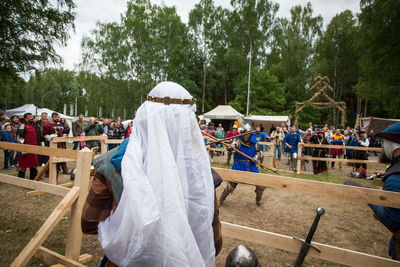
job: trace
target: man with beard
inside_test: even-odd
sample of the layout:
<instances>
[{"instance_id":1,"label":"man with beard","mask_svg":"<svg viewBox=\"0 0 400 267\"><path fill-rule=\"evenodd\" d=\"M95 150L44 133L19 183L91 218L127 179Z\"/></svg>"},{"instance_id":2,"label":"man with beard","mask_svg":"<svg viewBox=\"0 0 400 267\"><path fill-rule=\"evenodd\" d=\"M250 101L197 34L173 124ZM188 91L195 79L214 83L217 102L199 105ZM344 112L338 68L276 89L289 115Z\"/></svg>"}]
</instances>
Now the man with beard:
<instances>
[{"instance_id":1,"label":"man with beard","mask_svg":"<svg viewBox=\"0 0 400 267\"><path fill-rule=\"evenodd\" d=\"M43 131L43 135L46 141L46 145L49 146L50 142L51 139L55 137L60 137L67 136L69 132L69 126L68 128L64 126L65 125L60 122L60 116L58 113L54 112L51 117L52 117L52 122L49 122L45 124L42 131ZM61 172L61 168L62 169L64 174L69 174L66 162L61 162L63 163L57 163L57 172ZM67 149L66 148L66 144L64 143L57 143L57 148Z\"/></svg>"},{"instance_id":2,"label":"man with beard","mask_svg":"<svg viewBox=\"0 0 400 267\"><path fill-rule=\"evenodd\" d=\"M234 147L251 158L255 158L256 154L260 154L260 150L259 146L258 141L255 134L245 134L247 135L242 135L232 143L232 147ZM231 170L248 171L256 173L260 173L255 163L255 160L251 160L248 158L236 152L234 154L234 163ZM228 182L227 186L222 193L219 200L219 205L221 205L228 195L234 191L238 184L233 182ZM255 192L256 194L256 203L258 206L262 206L262 197L265 187L260 186L256 186ZM244 130L242 130L241 134L251 131L251 127L248 125L246 125Z\"/></svg>"},{"instance_id":3,"label":"man with beard","mask_svg":"<svg viewBox=\"0 0 400 267\"><path fill-rule=\"evenodd\" d=\"M41 132L39 127L34 124L34 116L30 113L24 113L24 120L19 127L17 131L17 143L23 144L34 145L41 145L43 140ZM24 178L26 169L30 167L30 179L32 180L36 177L37 173L37 167L39 163L38 160L38 155L34 154L30 154L24 152L20 153L19 162L20 169L18 173L18 177Z\"/></svg>"},{"instance_id":4,"label":"man with beard","mask_svg":"<svg viewBox=\"0 0 400 267\"><path fill-rule=\"evenodd\" d=\"M379 161L383 163L387 163L391 165L385 171L382 181L384 182L383 189L389 191L400 192L400 121L386 128L383 132L376 135L376 137L380 137L383 141L383 151L380 156ZM393 259L398 260L400 259L400 209L370 204L369 205L374 212L374 217L380 221L393 234L389 244L389 254Z\"/></svg>"},{"instance_id":5,"label":"man with beard","mask_svg":"<svg viewBox=\"0 0 400 267\"><path fill-rule=\"evenodd\" d=\"M325 145L329 145L324 135L324 132L320 130L320 131L317 132L317 135L314 135L310 140L311 144ZM321 161L313 160L313 170L314 174L323 173L321 172L327 171L327 162L325 161ZM326 149L324 148L314 148L313 153L313 157L318 157L325 158L325 153Z\"/></svg>"}]
</instances>

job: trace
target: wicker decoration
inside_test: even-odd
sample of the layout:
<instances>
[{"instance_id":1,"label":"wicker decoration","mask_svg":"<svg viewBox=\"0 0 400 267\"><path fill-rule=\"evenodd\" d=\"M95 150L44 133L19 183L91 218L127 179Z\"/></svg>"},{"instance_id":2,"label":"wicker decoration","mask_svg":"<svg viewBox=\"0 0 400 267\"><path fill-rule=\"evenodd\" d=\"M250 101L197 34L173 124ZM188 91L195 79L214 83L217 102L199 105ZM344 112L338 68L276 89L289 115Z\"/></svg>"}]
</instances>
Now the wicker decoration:
<instances>
[{"instance_id":1,"label":"wicker decoration","mask_svg":"<svg viewBox=\"0 0 400 267\"><path fill-rule=\"evenodd\" d=\"M332 87L331 87L329 83L329 78L326 76L322 77L318 76L313 80L316 82L308 91L316 90L316 92L308 101L300 102L296 102L295 123L296 127L298 127L299 114L305 107L310 106L317 109L324 109L333 107L338 109L341 113L341 127L345 127L345 118L346 106L345 102L341 101L337 102L331 97L330 97L326 91L334 91ZM323 97L328 101L324 102L316 102L319 96Z\"/></svg>"}]
</instances>

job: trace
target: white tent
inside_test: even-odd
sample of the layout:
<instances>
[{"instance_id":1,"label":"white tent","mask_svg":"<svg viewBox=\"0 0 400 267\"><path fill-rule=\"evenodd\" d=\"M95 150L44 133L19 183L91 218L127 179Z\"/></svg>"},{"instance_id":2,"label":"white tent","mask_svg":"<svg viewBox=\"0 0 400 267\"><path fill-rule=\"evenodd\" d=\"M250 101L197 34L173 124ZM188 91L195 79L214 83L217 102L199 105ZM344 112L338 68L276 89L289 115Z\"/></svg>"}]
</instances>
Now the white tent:
<instances>
[{"instance_id":1,"label":"white tent","mask_svg":"<svg viewBox=\"0 0 400 267\"><path fill-rule=\"evenodd\" d=\"M220 105L218 106L212 110L204 114L203 113L204 118L214 120L237 120L242 119L243 115L229 105Z\"/></svg>"},{"instance_id":2,"label":"white tent","mask_svg":"<svg viewBox=\"0 0 400 267\"><path fill-rule=\"evenodd\" d=\"M250 124L254 124L254 127L257 127L261 125L264 127L264 131L269 134L269 131L273 124L276 128L276 126L281 126L282 123L285 123L289 128L290 126L290 117L288 116L273 116L255 115L251 115L246 117L245 118L246 121L250 121Z\"/></svg>"},{"instance_id":3,"label":"white tent","mask_svg":"<svg viewBox=\"0 0 400 267\"><path fill-rule=\"evenodd\" d=\"M8 116L15 115L20 116L22 117L25 113L29 113L36 114L37 108L34 104L25 104L25 105L12 109L8 109L5 111L5 115Z\"/></svg>"}]
</instances>

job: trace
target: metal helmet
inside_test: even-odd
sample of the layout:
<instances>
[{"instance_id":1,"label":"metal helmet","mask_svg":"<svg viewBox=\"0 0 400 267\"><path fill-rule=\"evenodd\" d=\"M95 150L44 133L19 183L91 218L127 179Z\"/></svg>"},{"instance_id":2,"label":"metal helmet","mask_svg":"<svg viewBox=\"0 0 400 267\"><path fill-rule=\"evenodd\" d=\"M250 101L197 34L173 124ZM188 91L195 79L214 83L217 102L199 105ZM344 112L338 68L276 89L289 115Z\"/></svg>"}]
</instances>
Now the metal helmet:
<instances>
[{"instance_id":1,"label":"metal helmet","mask_svg":"<svg viewBox=\"0 0 400 267\"><path fill-rule=\"evenodd\" d=\"M225 267L260 267L260 265L257 257L251 249L244 245L239 245L239 246L232 250L229 254L226 260Z\"/></svg>"},{"instance_id":2,"label":"metal helmet","mask_svg":"<svg viewBox=\"0 0 400 267\"><path fill-rule=\"evenodd\" d=\"M72 169L70 176L70 180L73 181L75 180L76 170L76 168Z\"/></svg>"}]
</instances>

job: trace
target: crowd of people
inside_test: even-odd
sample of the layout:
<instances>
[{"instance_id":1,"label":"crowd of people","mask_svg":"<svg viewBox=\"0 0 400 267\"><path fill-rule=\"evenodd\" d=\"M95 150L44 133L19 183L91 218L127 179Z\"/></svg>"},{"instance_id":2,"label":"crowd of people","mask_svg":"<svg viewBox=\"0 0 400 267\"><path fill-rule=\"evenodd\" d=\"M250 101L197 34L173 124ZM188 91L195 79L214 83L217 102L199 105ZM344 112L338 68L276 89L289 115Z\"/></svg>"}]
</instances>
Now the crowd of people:
<instances>
[{"instance_id":1,"label":"crowd of people","mask_svg":"<svg viewBox=\"0 0 400 267\"><path fill-rule=\"evenodd\" d=\"M78 119L72 123L71 129L65 119L55 112L50 115L44 112L37 116L26 112L21 120L16 114L10 117L3 117L1 124L1 133L0 140L5 142L44 146L49 146L51 138L68 136L72 128L72 132L74 137L83 136L95 136L105 134L111 139L123 139L129 137L131 132L132 122L129 122L125 130L119 116L114 122L109 119L100 119L98 122L93 116L87 121L84 120L83 114L79 114ZM4 164L3 168L7 170L18 169L18 177L25 177L26 169L30 170L29 178L34 179L37 174L37 166L43 166L48 161L48 157L39 155L9 150L4 150ZM75 141L73 147L74 150L81 149L85 147L92 148L96 146L100 147L99 141ZM57 172L61 172L65 174L69 174L66 162L57 164ZM66 149L66 142L57 143L57 148ZM114 148L118 144L109 144L109 149Z\"/></svg>"},{"instance_id":2,"label":"crowd of people","mask_svg":"<svg viewBox=\"0 0 400 267\"><path fill-rule=\"evenodd\" d=\"M372 128L367 136L366 131L355 131L350 125L344 129L336 128L335 126L326 124L316 129L311 121L308 125L307 130L297 129L294 127L289 127L285 122L278 126L272 125L268 133L261 124L258 127L253 124L256 137L259 142L271 142L273 145L273 152L274 159L280 161L284 155L288 160L288 165L290 165L290 170L296 170L296 161L298 149L298 143L304 143L324 145L347 146L378 147L382 146L375 136ZM349 149L331 148L304 148L303 155L318 157L325 157L367 160L369 152ZM238 130L244 126L236 122L231 125L229 130L227 131L222 127L222 123L218 123L218 127L214 127L214 123L210 121L207 125L204 121L200 121L200 128L204 131L213 136L220 139L226 139L226 143L233 143L232 137L240 135ZM326 161L313 161L313 172L317 174L328 170ZM357 163L354 165L357 169L361 168L366 169L368 165ZM262 152L271 148L269 145L265 146L261 144L260 148ZM228 152L226 164L230 164L232 153ZM223 145L216 143L212 143L211 148L220 147ZM210 151L210 157L212 162L214 157L214 151ZM330 165L333 170L336 165L333 160ZM343 163L339 162L339 169L342 169Z\"/></svg>"}]
</instances>

